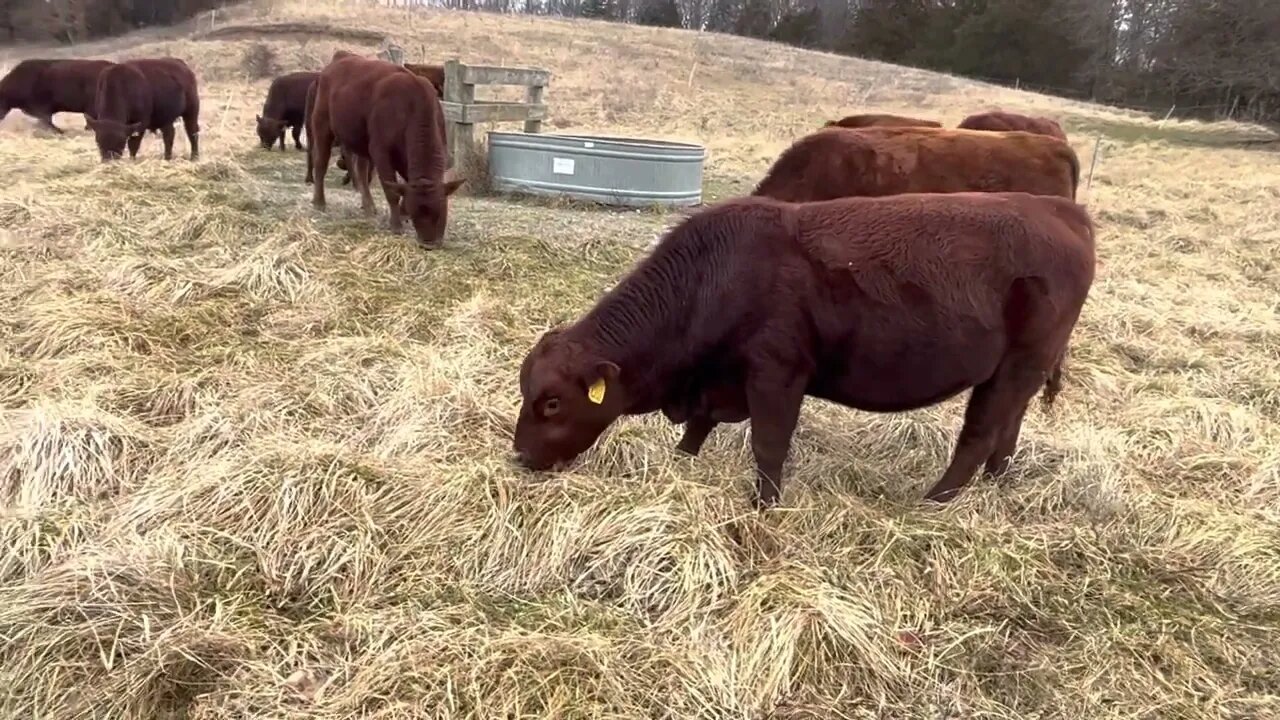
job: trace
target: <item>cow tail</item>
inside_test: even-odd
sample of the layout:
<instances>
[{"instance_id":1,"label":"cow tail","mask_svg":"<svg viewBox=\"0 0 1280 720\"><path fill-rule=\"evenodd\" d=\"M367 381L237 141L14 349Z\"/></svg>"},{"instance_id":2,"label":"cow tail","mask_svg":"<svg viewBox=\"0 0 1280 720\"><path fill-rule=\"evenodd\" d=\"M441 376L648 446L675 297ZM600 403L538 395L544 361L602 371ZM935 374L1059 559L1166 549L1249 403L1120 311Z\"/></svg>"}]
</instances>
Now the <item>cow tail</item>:
<instances>
[{"instance_id":1,"label":"cow tail","mask_svg":"<svg viewBox=\"0 0 1280 720\"><path fill-rule=\"evenodd\" d=\"M1053 404L1057 396L1061 392L1063 372L1067 351L1065 346L1047 375L1041 398L1043 409L1047 412L1051 412Z\"/></svg>"}]
</instances>

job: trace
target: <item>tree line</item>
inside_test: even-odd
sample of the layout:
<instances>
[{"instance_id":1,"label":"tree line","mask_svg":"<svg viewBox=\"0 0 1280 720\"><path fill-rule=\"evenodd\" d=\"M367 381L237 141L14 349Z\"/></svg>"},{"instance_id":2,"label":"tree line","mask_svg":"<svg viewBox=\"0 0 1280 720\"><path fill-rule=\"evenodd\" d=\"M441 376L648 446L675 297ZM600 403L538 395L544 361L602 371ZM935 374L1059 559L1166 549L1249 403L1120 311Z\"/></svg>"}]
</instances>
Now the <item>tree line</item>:
<instances>
[{"instance_id":1,"label":"tree line","mask_svg":"<svg viewBox=\"0 0 1280 720\"><path fill-rule=\"evenodd\" d=\"M0 0L0 42L15 42L20 41L74 43L120 34L131 30L158 25L170 25L190 18L198 13L225 5L226 0Z\"/></svg>"},{"instance_id":2,"label":"tree line","mask_svg":"<svg viewBox=\"0 0 1280 720\"><path fill-rule=\"evenodd\" d=\"M624 22L722 32L951 73L1078 98L1206 118L1229 118L1280 124L1280 0L436 0L430 4L467 9L601 18Z\"/></svg>"},{"instance_id":3,"label":"tree line","mask_svg":"<svg viewBox=\"0 0 1280 720\"><path fill-rule=\"evenodd\" d=\"M734 34L962 75L1077 98L1207 118L1230 118L1280 124L1280 0L381 0L389 5L427 5L468 10L582 17ZM151 25L177 23L199 12L225 4L225 0L0 0L0 38L73 43Z\"/></svg>"}]
</instances>

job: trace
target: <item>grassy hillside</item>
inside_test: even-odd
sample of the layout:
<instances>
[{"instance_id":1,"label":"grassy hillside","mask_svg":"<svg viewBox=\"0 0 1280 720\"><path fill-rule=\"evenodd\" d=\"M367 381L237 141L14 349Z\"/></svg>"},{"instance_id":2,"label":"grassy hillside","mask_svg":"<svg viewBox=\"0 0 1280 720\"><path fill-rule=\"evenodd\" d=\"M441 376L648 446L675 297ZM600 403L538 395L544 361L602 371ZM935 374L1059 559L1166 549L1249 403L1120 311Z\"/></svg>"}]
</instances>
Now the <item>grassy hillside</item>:
<instances>
[{"instance_id":1,"label":"grassy hillside","mask_svg":"<svg viewBox=\"0 0 1280 720\"><path fill-rule=\"evenodd\" d=\"M0 128L0 617L0 717L120 717L1225 718L1280 717L1280 233L1280 165L1275 154L1213 145L1242 127L1148 121L1125 113L878 64L725 37L582 22L369 9L365 5L277 1L218 17L251 30L202 40L188 28L77 48L71 54L125 57L166 53L186 58L203 82L202 161L165 163L151 135L139 161L102 166L80 117L59 116L66 137L43 135L15 113ZM796 437L782 508L761 516L747 510L751 456L745 427L720 428L698 460L675 454L679 429L656 417L621 422L573 471L540 480L508 464L520 359L543 329L583 312L677 216L462 195L453 203L446 249L427 253L386 232L382 197L376 222L361 217L353 192L333 186L326 214L311 210L301 153L257 150L252 124L268 83L245 80L241 56L256 41L275 48L283 70L320 66L336 47L376 50L353 40L352 29L390 34L417 58L543 66L553 71L550 130L693 139L709 146L708 199L746 191L785 145L827 119L855 111L906 112L949 123L992 104L1061 118L1087 168L1097 137L1104 143L1087 201L1099 225L1100 272L1073 343L1066 387L1053 413L1029 411L1014 474L1002 485L982 480L941 510L918 501L948 460L964 398L921 412L873 416L809 400ZM332 30L263 39L268 21L308 22Z\"/></svg>"}]
</instances>

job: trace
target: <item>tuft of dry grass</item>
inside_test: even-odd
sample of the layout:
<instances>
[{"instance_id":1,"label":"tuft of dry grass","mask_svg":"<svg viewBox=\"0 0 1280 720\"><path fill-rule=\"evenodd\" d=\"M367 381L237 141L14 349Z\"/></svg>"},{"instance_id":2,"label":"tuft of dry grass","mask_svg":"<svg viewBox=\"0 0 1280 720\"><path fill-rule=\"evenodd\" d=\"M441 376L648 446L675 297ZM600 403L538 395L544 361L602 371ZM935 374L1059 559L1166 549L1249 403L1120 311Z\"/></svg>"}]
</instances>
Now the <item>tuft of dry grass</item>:
<instances>
[{"instance_id":1,"label":"tuft of dry grass","mask_svg":"<svg viewBox=\"0 0 1280 720\"><path fill-rule=\"evenodd\" d=\"M586 22L278 0L227 10L228 25L306 28L305 43L289 36L146 34L72 50L116 57L169 53L186 58L202 80L202 160L164 162L149 135L139 161L101 165L79 118L58 117L69 134L53 138L10 116L0 132L0 448L0 716L49 718L664 717L682 718L1089 717L1263 718L1280 716L1280 315L1280 174L1272 154L1203 145L1242 128L1171 122L914 71L721 36ZM508 463L521 357L542 330L579 314L681 215L458 194L444 249L427 252L385 230L386 210L363 218L355 194L333 182L328 212L311 210L301 153L258 151L252 123L268 81L247 79L239 58L255 42L274 51L283 71L312 67L362 36L387 36L419 57L551 68L549 129L696 140L708 145L707 199L743 193L793 137L850 111L926 113L949 124L992 103L1062 118L1082 159L1104 143L1087 201L1099 225L1100 273L1074 339L1065 387L1052 414L1030 411L1013 473L1004 483L978 481L948 508L924 507L918 497L947 463L964 398L913 413L874 415L809 401L796 436L782 509L756 516L744 502L752 469L747 427L720 428L697 460L674 453L679 431L657 416L622 421L573 470L533 477Z\"/></svg>"}]
</instances>

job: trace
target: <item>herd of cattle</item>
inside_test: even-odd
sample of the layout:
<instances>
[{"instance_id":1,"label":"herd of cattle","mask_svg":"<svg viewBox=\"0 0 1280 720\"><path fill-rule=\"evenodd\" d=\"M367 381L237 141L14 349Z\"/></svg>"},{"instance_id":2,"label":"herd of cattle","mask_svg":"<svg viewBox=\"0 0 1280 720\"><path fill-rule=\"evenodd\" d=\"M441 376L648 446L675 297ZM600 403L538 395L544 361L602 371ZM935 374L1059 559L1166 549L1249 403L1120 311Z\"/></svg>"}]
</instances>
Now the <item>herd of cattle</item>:
<instances>
[{"instance_id":1,"label":"herd of cattle","mask_svg":"<svg viewBox=\"0 0 1280 720\"><path fill-rule=\"evenodd\" d=\"M969 117L954 130L933 121L887 115L854 115L832 122L797 140L777 158L751 194L702 209L680 223L580 320L545 332L528 353L519 372L521 405L513 442L517 463L536 471L571 463L619 417L659 411L685 429L677 449L695 456L717 424L751 420L758 508L779 502L785 460L805 395L872 412L898 412L930 406L972 389L951 464L925 497L946 502L982 467L994 475L1009 468L1025 411L1039 390L1048 404L1058 392L1069 340L1095 276L1094 226L1084 207L1076 202L1079 160L1056 121L994 111ZM424 247L442 243L450 196L465 180L449 178L442 105L444 74L440 65L400 65L339 50L320 71L291 73L274 79L256 123L262 148L283 147L289 130L298 149L306 129L307 174L316 207L325 207L324 181L333 148L370 214L372 174L376 169L396 232L407 215ZM104 161L137 151L146 130L161 133L170 160L176 119L182 118L193 160L198 157L199 95L195 76L182 60L167 57L124 61L27 59L0 80L0 118L17 107L52 129L54 112L84 113Z\"/></svg>"}]
</instances>

